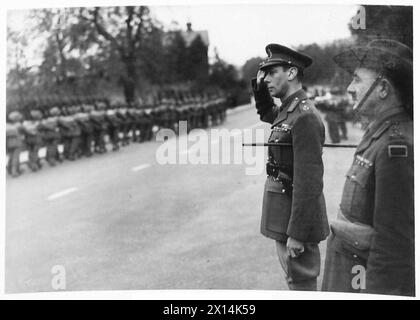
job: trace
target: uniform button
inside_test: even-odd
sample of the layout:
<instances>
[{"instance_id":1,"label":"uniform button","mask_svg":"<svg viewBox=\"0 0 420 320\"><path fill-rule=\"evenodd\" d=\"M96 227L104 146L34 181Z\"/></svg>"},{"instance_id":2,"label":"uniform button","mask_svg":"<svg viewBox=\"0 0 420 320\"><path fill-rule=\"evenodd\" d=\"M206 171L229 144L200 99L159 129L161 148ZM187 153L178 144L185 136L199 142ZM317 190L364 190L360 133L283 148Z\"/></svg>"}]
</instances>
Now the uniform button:
<instances>
[{"instance_id":1,"label":"uniform button","mask_svg":"<svg viewBox=\"0 0 420 320\"><path fill-rule=\"evenodd\" d=\"M285 193L285 189L280 190L283 192L281 193Z\"/></svg>"},{"instance_id":2,"label":"uniform button","mask_svg":"<svg viewBox=\"0 0 420 320\"><path fill-rule=\"evenodd\" d=\"M353 255L353 258L358 258L358 256L357 255Z\"/></svg>"}]
</instances>

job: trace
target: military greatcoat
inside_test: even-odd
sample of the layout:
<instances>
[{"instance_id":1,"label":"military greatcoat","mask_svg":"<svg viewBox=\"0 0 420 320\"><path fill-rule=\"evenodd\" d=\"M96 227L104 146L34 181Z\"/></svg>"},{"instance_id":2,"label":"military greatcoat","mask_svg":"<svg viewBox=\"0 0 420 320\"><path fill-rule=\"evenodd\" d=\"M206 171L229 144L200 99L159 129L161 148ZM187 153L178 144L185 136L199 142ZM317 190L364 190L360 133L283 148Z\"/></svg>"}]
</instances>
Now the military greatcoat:
<instances>
[{"instance_id":1,"label":"military greatcoat","mask_svg":"<svg viewBox=\"0 0 420 320\"><path fill-rule=\"evenodd\" d=\"M353 163L347 175L340 207L341 213L344 218L358 225L369 226L373 229L369 242L364 241L360 234L344 233L332 223L332 234L328 242L327 253L323 283L323 291L360 292L399 295L414 295L415 274L414 263L414 172L413 149L413 121L402 108L394 108L384 113L369 126L355 153ZM364 277L355 281L355 276Z\"/></svg>"}]
</instances>

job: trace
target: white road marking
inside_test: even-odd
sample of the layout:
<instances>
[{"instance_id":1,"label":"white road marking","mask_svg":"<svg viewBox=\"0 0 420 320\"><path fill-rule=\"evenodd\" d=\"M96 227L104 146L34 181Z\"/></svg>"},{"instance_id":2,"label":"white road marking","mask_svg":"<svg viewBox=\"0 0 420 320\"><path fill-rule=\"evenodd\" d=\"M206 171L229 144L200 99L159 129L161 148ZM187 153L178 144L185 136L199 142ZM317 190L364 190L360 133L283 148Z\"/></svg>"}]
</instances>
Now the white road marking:
<instances>
[{"instance_id":1,"label":"white road marking","mask_svg":"<svg viewBox=\"0 0 420 320\"><path fill-rule=\"evenodd\" d=\"M72 188L66 189L56 193L50 195L47 199L48 200L54 200L56 199L64 196L74 192L78 190L79 189L74 187Z\"/></svg>"},{"instance_id":2,"label":"white road marking","mask_svg":"<svg viewBox=\"0 0 420 320\"><path fill-rule=\"evenodd\" d=\"M147 168L151 166L150 164L142 164L144 165L140 165L132 168L132 169L134 172L139 171L143 169Z\"/></svg>"}]
</instances>

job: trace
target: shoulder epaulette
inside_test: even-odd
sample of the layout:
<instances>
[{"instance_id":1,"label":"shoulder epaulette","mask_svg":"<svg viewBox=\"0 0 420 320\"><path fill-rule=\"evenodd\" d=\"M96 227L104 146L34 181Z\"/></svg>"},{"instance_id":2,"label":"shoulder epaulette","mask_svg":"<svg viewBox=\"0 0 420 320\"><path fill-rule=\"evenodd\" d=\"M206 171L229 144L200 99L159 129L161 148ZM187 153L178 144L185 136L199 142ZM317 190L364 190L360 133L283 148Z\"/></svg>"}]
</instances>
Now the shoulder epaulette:
<instances>
[{"instance_id":1,"label":"shoulder epaulette","mask_svg":"<svg viewBox=\"0 0 420 320\"><path fill-rule=\"evenodd\" d=\"M287 111L288 112L293 112L299 104L300 101L298 97L296 97L291 103Z\"/></svg>"},{"instance_id":2,"label":"shoulder epaulette","mask_svg":"<svg viewBox=\"0 0 420 320\"><path fill-rule=\"evenodd\" d=\"M301 105L301 110L304 111L308 111L312 108L310 108L311 103L310 100L306 99L303 100L299 102L301 102L300 107Z\"/></svg>"},{"instance_id":3,"label":"shoulder epaulette","mask_svg":"<svg viewBox=\"0 0 420 320\"><path fill-rule=\"evenodd\" d=\"M391 124L389 121L385 121L387 122L384 122L380 128L373 134L372 138L375 139L379 138L385 131L387 131Z\"/></svg>"}]
</instances>

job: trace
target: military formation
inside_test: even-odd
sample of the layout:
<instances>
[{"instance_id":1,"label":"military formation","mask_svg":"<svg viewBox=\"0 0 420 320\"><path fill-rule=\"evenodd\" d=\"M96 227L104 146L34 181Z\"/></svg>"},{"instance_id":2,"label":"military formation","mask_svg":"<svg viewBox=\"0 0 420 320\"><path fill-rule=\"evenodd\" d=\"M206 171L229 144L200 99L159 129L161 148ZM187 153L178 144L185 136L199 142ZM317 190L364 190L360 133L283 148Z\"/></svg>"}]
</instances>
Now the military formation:
<instances>
[{"instance_id":1,"label":"military formation","mask_svg":"<svg viewBox=\"0 0 420 320\"><path fill-rule=\"evenodd\" d=\"M65 160L73 161L82 157L90 157L95 154L102 154L107 152L109 148L116 151L132 142L143 142L152 140L155 132L161 128L169 128L179 133L178 121L187 121L187 131L197 128L205 128L223 123L226 117L227 99L219 92L207 93L173 92L162 97L144 100L139 99L134 103L115 102L103 97L89 97L68 99L64 101L45 102L33 101L27 102L21 106L8 105L7 110L6 135L6 146L8 158L7 171L11 176L16 177L23 173L22 166L21 153L27 150L28 158L26 163L29 169L35 172L41 169L43 160L51 166L55 166ZM46 147L45 159L40 157L40 149Z\"/></svg>"}]
</instances>

